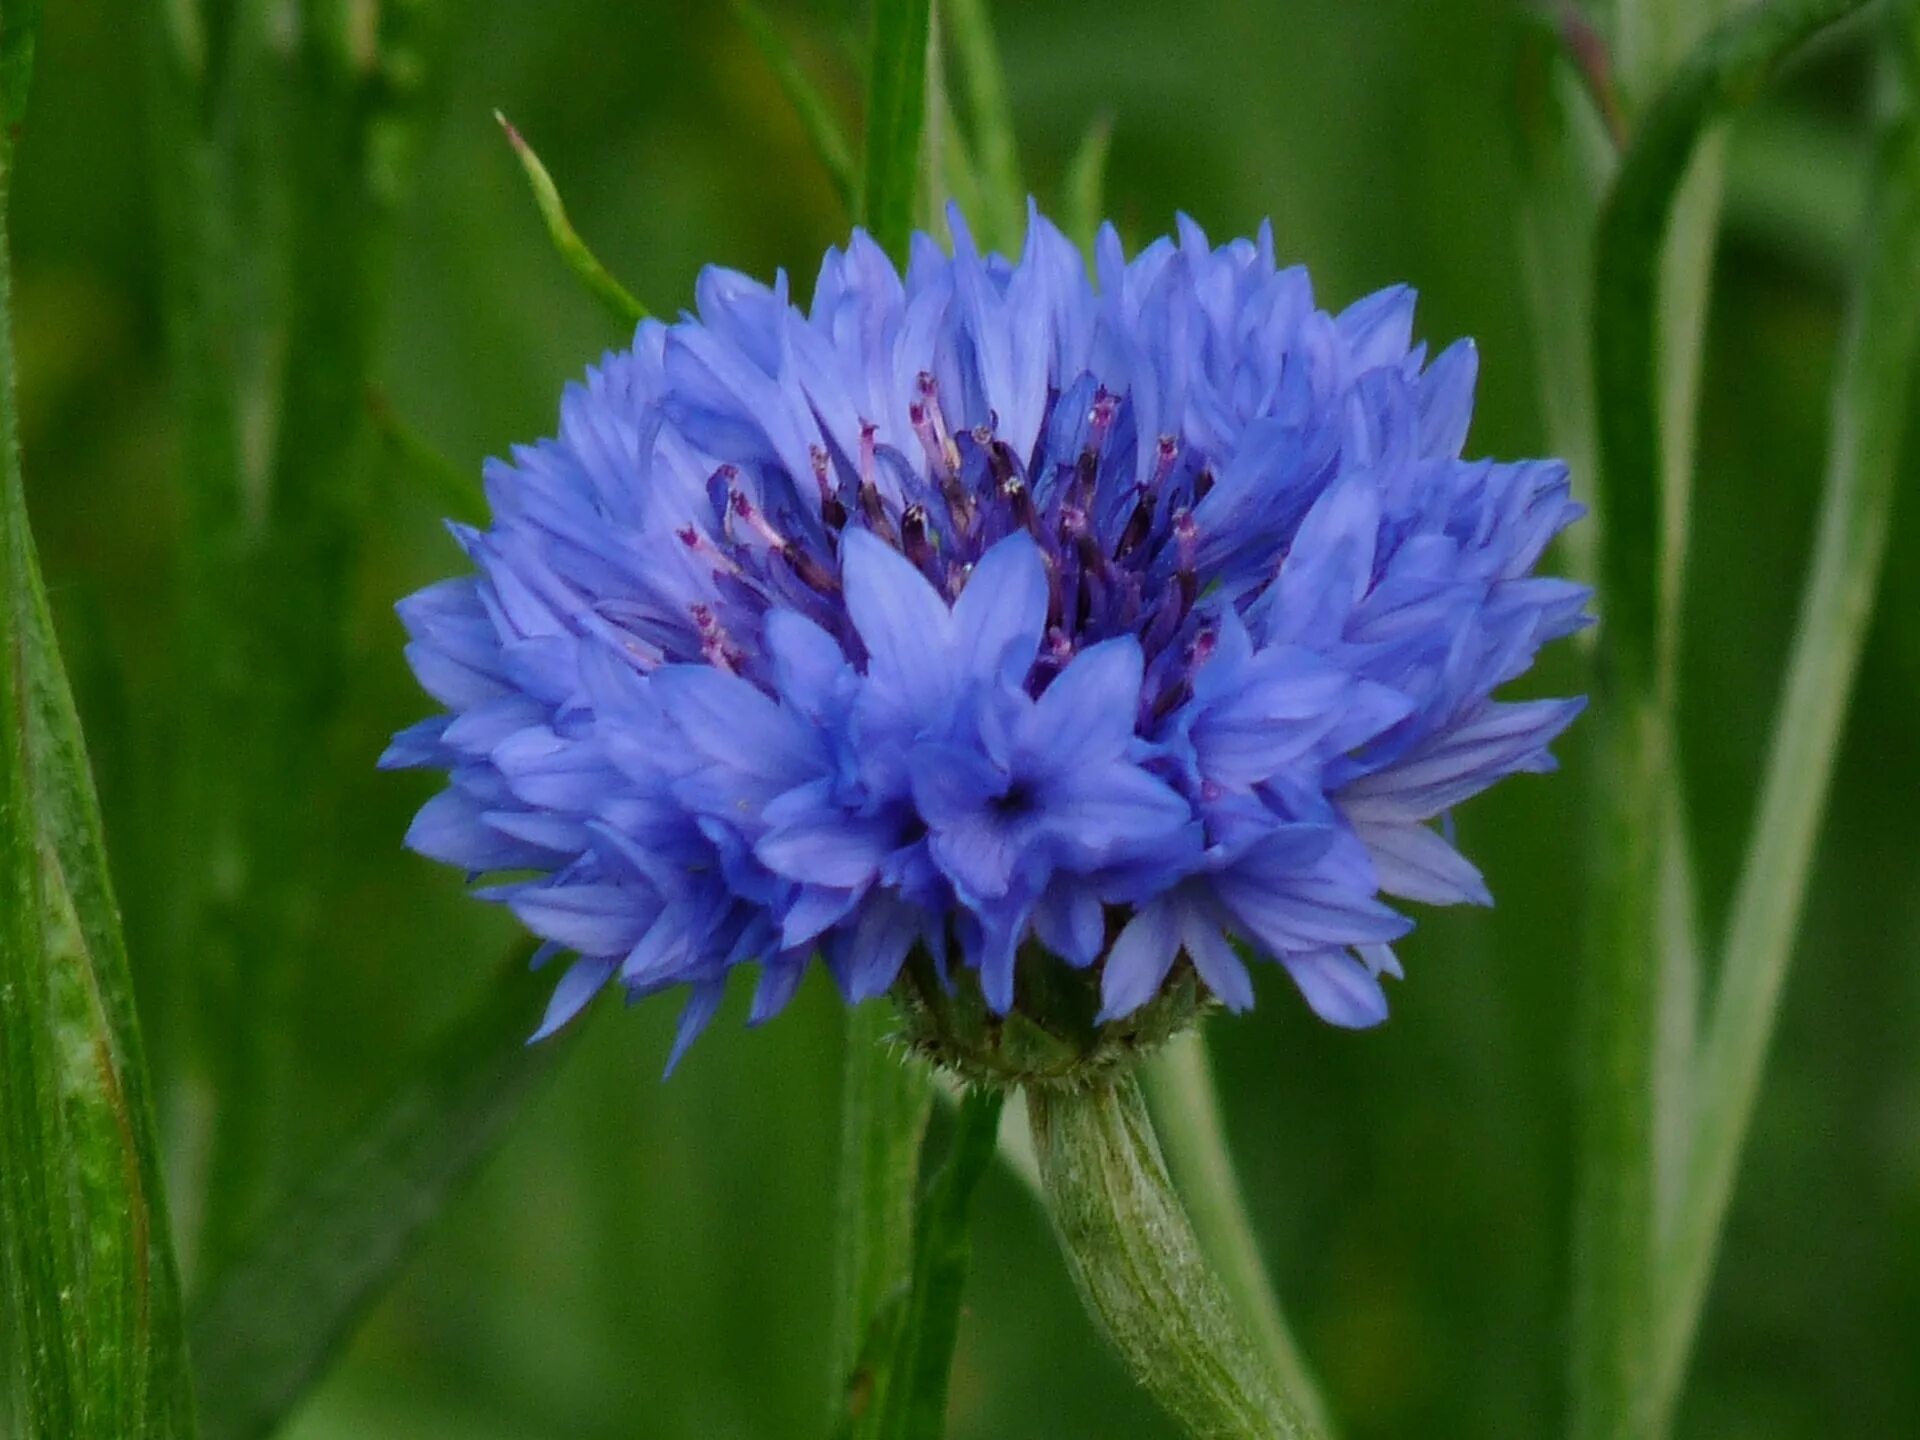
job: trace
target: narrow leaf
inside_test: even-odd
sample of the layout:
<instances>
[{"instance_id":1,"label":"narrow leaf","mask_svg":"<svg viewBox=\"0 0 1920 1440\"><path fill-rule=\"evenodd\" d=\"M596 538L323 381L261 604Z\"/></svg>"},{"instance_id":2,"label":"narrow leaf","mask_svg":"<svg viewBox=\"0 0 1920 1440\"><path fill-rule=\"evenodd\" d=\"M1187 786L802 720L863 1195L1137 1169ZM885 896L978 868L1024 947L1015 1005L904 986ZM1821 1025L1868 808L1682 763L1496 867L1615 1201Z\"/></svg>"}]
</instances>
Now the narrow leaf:
<instances>
[{"instance_id":1,"label":"narrow leaf","mask_svg":"<svg viewBox=\"0 0 1920 1440\"><path fill-rule=\"evenodd\" d=\"M960 1303L971 1255L968 1217L974 1190L995 1153L1005 1092L973 1089L961 1099L946 1159L926 1187L916 1217L913 1272L904 1315L884 1387L885 1402L877 1433L881 1440L938 1440L944 1434L949 1380L960 1315Z\"/></svg>"},{"instance_id":2,"label":"narrow leaf","mask_svg":"<svg viewBox=\"0 0 1920 1440\"><path fill-rule=\"evenodd\" d=\"M1594 815L1591 919L1581 1018L1583 1137L1575 1239L1574 1376L1576 1437L1653 1434L1655 1421L1656 1193L1655 1093L1658 1073L1659 947L1673 741L1664 624L1674 613L1678 570L1672 563L1673 516L1663 500L1662 467L1670 459L1660 386L1662 271L1674 206L1711 123L1758 92L1781 62L1812 34L1856 8L1861 0L1777 0L1740 13L1698 45L1655 103L1642 115L1600 219L1595 262L1593 348L1602 525L1599 577L1606 618L1596 676L1595 739L1602 785Z\"/></svg>"},{"instance_id":3,"label":"narrow leaf","mask_svg":"<svg viewBox=\"0 0 1920 1440\"><path fill-rule=\"evenodd\" d=\"M537 206L557 253L576 277L616 320L630 328L650 313L612 276L575 231L553 180L533 149L500 111L493 112L525 172Z\"/></svg>"},{"instance_id":4,"label":"narrow leaf","mask_svg":"<svg viewBox=\"0 0 1920 1440\"><path fill-rule=\"evenodd\" d=\"M369 387L367 402L372 424L396 470L447 517L472 523L483 523L488 513L484 489L478 477L459 467L429 443L401 416L383 388Z\"/></svg>"},{"instance_id":5,"label":"narrow leaf","mask_svg":"<svg viewBox=\"0 0 1920 1440\"><path fill-rule=\"evenodd\" d=\"M915 212L915 194L921 159L921 138L925 120L926 64L931 21L931 0L874 0L868 55L868 86L863 187L860 210L865 224L881 247L899 263L904 263Z\"/></svg>"},{"instance_id":6,"label":"narrow leaf","mask_svg":"<svg viewBox=\"0 0 1920 1440\"><path fill-rule=\"evenodd\" d=\"M475 1007L443 1035L306 1188L293 1196L264 1227L257 1242L212 1285L192 1316L192 1337L204 1431L210 1440L247 1440L268 1434L318 1378L366 1312L411 1261L430 1226L496 1146L534 1088L569 1047L561 1036L531 1047L525 1043L538 1021L543 997L527 978L522 954L491 984Z\"/></svg>"},{"instance_id":7,"label":"narrow leaf","mask_svg":"<svg viewBox=\"0 0 1920 1440\"><path fill-rule=\"evenodd\" d=\"M730 0L735 13L748 32L793 109L843 205L851 212L855 206L857 181L852 150L839 121L824 96L807 75L784 35L756 0Z\"/></svg>"},{"instance_id":8,"label":"narrow leaf","mask_svg":"<svg viewBox=\"0 0 1920 1440\"><path fill-rule=\"evenodd\" d=\"M1071 158L1063 180L1063 228L1068 237L1090 256L1096 234L1105 212L1105 180L1113 130L1111 116L1100 116L1091 123Z\"/></svg>"},{"instance_id":9,"label":"narrow leaf","mask_svg":"<svg viewBox=\"0 0 1920 1440\"><path fill-rule=\"evenodd\" d=\"M7 913L0 921L0 1222L9 1381L18 1381L14 1422L28 1436L56 1440L186 1440L194 1430L173 1255L142 1049L119 918L108 878L98 807L27 520L19 466L8 261L4 239L12 159L10 135L0 134L0 554L0 903Z\"/></svg>"},{"instance_id":10,"label":"narrow leaf","mask_svg":"<svg viewBox=\"0 0 1920 1440\"><path fill-rule=\"evenodd\" d=\"M878 1381L867 1340L884 1305L911 1283L915 1185L920 1145L931 1106L933 1087L924 1069L907 1064L891 1043L892 1016L886 1005L869 1003L848 1013L838 1185L830 1415L836 1427L852 1418L852 1434L869 1435L880 1413L875 1403Z\"/></svg>"},{"instance_id":11,"label":"narrow leaf","mask_svg":"<svg viewBox=\"0 0 1920 1440\"><path fill-rule=\"evenodd\" d=\"M11 0L0 12L0 119L10 126L19 124L25 114L44 0Z\"/></svg>"},{"instance_id":12,"label":"narrow leaf","mask_svg":"<svg viewBox=\"0 0 1920 1440\"><path fill-rule=\"evenodd\" d=\"M962 82L973 152L977 161L982 193L979 215L971 216L983 247L1010 253L1024 230L1026 193L1020 175L1017 145L1007 87L991 19L989 0L943 0L943 17Z\"/></svg>"},{"instance_id":13,"label":"narrow leaf","mask_svg":"<svg viewBox=\"0 0 1920 1440\"><path fill-rule=\"evenodd\" d=\"M1658 1415L1671 1414L1697 1328L1773 1032L1838 746L1883 563L1920 343L1920 139L1920 5L1905 0L1891 9L1894 108L1881 139L1866 230L1835 382L1825 491L1809 575L1752 834L1733 903L1720 978L1696 1075L1698 1100L1690 1172L1672 1242L1664 1257L1655 1377Z\"/></svg>"}]
</instances>

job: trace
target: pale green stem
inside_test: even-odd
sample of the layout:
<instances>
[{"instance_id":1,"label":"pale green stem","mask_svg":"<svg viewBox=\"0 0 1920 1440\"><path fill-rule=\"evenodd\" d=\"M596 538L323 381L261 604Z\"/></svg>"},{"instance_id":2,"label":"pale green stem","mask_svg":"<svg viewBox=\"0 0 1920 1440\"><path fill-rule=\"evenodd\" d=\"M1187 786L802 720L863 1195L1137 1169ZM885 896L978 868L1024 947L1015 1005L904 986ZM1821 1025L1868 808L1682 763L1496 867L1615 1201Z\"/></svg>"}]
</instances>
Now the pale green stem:
<instances>
[{"instance_id":1,"label":"pale green stem","mask_svg":"<svg viewBox=\"0 0 1920 1440\"><path fill-rule=\"evenodd\" d=\"M1749 849L1734 900L1719 984L1699 1064L1693 1153L1681 1213L1663 1264L1655 1389L1661 1415L1672 1410L1709 1281L1778 1009L1835 758L1884 555L1903 435L1912 395L1914 354L1920 314L1920 124L1913 111L1915 79L1920 76L1920 21L1913 3L1900 6L1896 61L1899 107L1883 142L1868 229L1834 393L1829 463L1814 556Z\"/></svg>"},{"instance_id":2,"label":"pale green stem","mask_svg":"<svg viewBox=\"0 0 1920 1440\"><path fill-rule=\"evenodd\" d=\"M1286 1391L1240 1325L1226 1289L1210 1267L1172 1185L1136 1082L1127 1075L1080 1090L1029 1089L1027 1102L1048 1208L1068 1266L1086 1306L1139 1382L1198 1440L1305 1440L1318 1434L1294 1395Z\"/></svg>"},{"instance_id":3,"label":"pale green stem","mask_svg":"<svg viewBox=\"0 0 1920 1440\"><path fill-rule=\"evenodd\" d=\"M838 1425L872 1379L861 1373L862 1356L871 1354L868 1334L888 1297L911 1281L914 1222L914 1189L920 1145L931 1101L932 1085L924 1068L909 1065L890 1039L895 1021L889 1004L871 1001L848 1012L836 1228L838 1241L832 1324L830 1417Z\"/></svg>"},{"instance_id":4,"label":"pale green stem","mask_svg":"<svg viewBox=\"0 0 1920 1440\"><path fill-rule=\"evenodd\" d=\"M1211 1260L1240 1318L1311 1425L1325 1436L1334 1434L1327 1405L1278 1304L1244 1200L1222 1124L1218 1096L1203 1032L1194 1028L1172 1039L1142 1067L1142 1077L1169 1167L1205 1254Z\"/></svg>"},{"instance_id":5,"label":"pale green stem","mask_svg":"<svg viewBox=\"0 0 1920 1440\"><path fill-rule=\"evenodd\" d=\"M1602 213L1595 251L1594 366L1605 518L1599 572L1607 618L1595 688L1601 787L1595 813L1594 889L1583 1008L1581 1197L1575 1232L1574 1435L1629 1440L1657 1433L1661 1418L1654 1389L1657 1125L1659 1014L1663 985L1654 959L1661 941L1663 896L1670 890L1664 856L1674 828L1671 635L1678 598L1673 506L1663 481L1676 449L1663 431L1670 385L1660 369L1666 254L1678 196L1709 125L1757 93L1782 60L1818 29L1856 8L1859 0L1777 0L1744 13L1698 46L1634 127L1633 142Z\"/></svg>"}]
</instances>

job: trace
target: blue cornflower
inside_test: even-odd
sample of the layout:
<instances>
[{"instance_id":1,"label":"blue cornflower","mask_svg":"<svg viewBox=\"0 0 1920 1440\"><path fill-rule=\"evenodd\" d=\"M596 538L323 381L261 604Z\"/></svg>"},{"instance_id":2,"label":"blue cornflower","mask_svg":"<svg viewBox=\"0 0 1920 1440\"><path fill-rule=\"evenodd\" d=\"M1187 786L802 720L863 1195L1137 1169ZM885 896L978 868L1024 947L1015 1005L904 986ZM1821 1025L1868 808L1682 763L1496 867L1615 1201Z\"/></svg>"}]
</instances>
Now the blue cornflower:
<instances>
[{"instance_id":1,"label":"blue cornflower","mask_svg":"<svg viewBox=\"0 0 1920 1440\"><path fill-rule=\"evenodd\" d=\"M561 1026L610 981L632 996L689 987L674 1059L710 1018L735 966L758 965L755 1022L780 1011L817 955L850 1001L894 991L931 1049L968 1013L975 1038L1029 1026L1141 1037L1164 996L1251 1004L1247 955L1278 961L1320 1016L1344 1026L1379 1022L1405 919L1381 899L1489 903L1485 882L1444 833L1449 810L1511 772L1541 769L1580 701L1495 701L1543 644L1584 624L1585 589L1532 573L1549 540L1579 514L1560 463L1463 461L1477 361L1464 341L1432 359L1411 342L1413 293L1388 289L1334 315L1316 307L1305 270L1275 266L1270 231L1214 249L1189 220L1127 261L1111 226L1099 235L1093 277L1063 235L1034 211L1020 260L978 254L957 212L952 255L918 235L904 278L863 233L826 256L807 311L787 291L714 267L697 282L697 316L642 326L562 399L560 434L487 466L491 529L453 528L477 571L401 602L415 673L447 713L401 732L382 764L449 772L407 836L420 853L498 881L484 890L571 962L539 1033Z\"/></svg>"}]
</instances>

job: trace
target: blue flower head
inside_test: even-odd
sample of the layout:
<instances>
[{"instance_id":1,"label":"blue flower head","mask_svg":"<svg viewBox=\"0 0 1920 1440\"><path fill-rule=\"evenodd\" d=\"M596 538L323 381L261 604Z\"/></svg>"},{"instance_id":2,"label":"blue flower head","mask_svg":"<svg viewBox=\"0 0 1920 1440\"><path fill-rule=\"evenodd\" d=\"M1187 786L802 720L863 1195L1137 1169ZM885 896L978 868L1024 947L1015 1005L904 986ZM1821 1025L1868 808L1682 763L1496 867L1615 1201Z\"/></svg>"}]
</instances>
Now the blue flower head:
<instances>
[{"instance_id":1,"label":"blue flower head","mask_svg":"<svg viewBox=\"0 0 1920 1440\"><path fill-rule=\"evenodd\" d=\"M651 322L563 397L558 435L488 465L489 530L453 527L475 570L402 602L412 667L445 713L400 733L382 763L449 773L408 832L413 849L474 874L554 951L573 955L539 1033L561 1026L612 981L634 998L675 986L690 991L674 1058L709 1020L735 967L757 966L754 1021L775 1015L819 956L849 1002L893 991L917 1041L947 1060L960 1033L977 1049L1152 1037L1199 1001L1252 1004L1248 957L1277 962L1326 1021L1364 1027L1386 1016L1381 974L1400 975L1391 947L1412 925L1382 899L1489 903L1483 879L1443 833L1449 810L1511 772L1541 770L1580 701L1495 701L1544 644L1584 624L1585 589L1532 573L1549 540L1578 515L1561 463L1463 460L1477 360L1465 341L1432 358L1411 340L1413 293L1393 288L1333 314L1317 307L1304 269L1276 267L1270 232L1215 248L1191 221L1128 260L1111 226L1100 233L1091 277L1074 246L1035 211L1018 261L978 253L957 213L952 255L918 235L904 278L865 234L825 256L809 310L746 276L712 267L698 281L696 315Z\"/></svg>"}]
</instances>

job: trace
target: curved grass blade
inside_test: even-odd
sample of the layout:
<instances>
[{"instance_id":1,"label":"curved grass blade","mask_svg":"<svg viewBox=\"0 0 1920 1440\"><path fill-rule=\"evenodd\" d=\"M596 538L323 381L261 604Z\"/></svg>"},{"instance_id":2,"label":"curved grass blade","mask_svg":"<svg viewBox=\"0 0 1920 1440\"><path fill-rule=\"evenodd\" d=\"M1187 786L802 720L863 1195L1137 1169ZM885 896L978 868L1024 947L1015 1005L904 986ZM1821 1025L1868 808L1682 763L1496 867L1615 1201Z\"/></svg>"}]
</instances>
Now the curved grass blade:
<instances>
[{"instance_id":1,"label":"curved grass blade","mask_svg":"<svg viewBox=\"0 0 1920 1440\"><path fill-rule=\"evenodd\" d=\"M498 1143L535 1088L571 1046L563 1035L529 1047L543 998L526 978L523 952L491 983L474 1008L444 1034L305 1189L295 1194L262 1228L258 1241L213 1282L190 1318L203 1431L209 1440L249 1440L268 1434L320 1376L359 1321L414 1256L427 1230Z\"/></svg>"},{"instance_id":2,"label":"curved grass blade","mask_svg":"<svg viewBox=\"0 0 1920 1440\"><path fill-rule=\"evenodd\" d=\"M1071 158L1063 180L1063 231L1086 255L1091 256L1095 236L1104 215L1106 170L1111 146L1113 124L1110 116L1100 116L1090 125Z\"/></svg>"},{"instance_id":3,"label":"curved grass blade","mask_svg":"<svg viewBox=\"0 0 1920 1440\"><path fill-rule=\"evenodd\" d=\"M913 1271L891 1365L885 1378L877 1426L871 1432L880 1440L939 1440L944 1433L950 1374L960 1315L960 1304L971 1255L968 1216L975 1187L995 1154L1005 1096L1003 1091L971 1090L961 1098L946 1158L926 1185L916 1215Z\"/></svg>"},{"instance_id":4,"label":"curved grass blade","mask_svg":"<svg viewBox=\"0 0 1920 1440\"><path fill-rule=\"evenodd\" d=\"M1575 1251L1574 1367L1575 1435L1633 1437L1652 1433L1656 1240L1654 1098L1658 1073L1658 950L1672 739L1661 629L1672 608L1669 524L1660 481L1664 459L1659 371L1661 268L1677 197L1710 123L1756 94L1784 59L1817 31L1858 7L1860 0L1778 0L1739 14L1700 43L1641 121L1601 216L1597 246L1593 334L1603 525L1599 570L1606 620L1600 647L1594 732L1603 779L1595 827L1594 897L1582 1013L1583 1143Z\"/></svg>"},{"instance_id":5,"label":"curved grass blade","mask_svg":"<svg viewBox=\"0 0 1920 1440\"><path fill-rule=\"evenodd\" d=\"M547 232L560 258L595 299L618 321L629 327L648 317L649 311L618 282L581 239L571 223L554 181L533 149L500 110L493 113L523 169Z\"/></svg>"},{"instance_id":6,"label":"curved grass blade","mask_svg":"<svg viewBox=\"0 0 1920 1440\"><path fill-rule=\"evenodd\" d=\"M784 35L756 0L730 0L734 12L755 43L800 122L839 199L851 214L855 206L858 180L852 150L841 124L823 95L807 75Z\"/></svg>"},{"instance_id":7,"label":"curved grass blade","mask_svg":"<svg viewBox=\"0 0 1920 1440\"><path fill-rule=\"evenodd\" d=\"M962 79L973 154L977 162L982 194L978 216L974 221L982 248L1012 253L1024 230L1026 193L1020 175L1017 145L1008 92L987 0L943 0L942 17Z\"/></svg>"},{"instance_id":8,"label":"curved grass blade","mask_svg":"<svg viewBox=\"0 0 1920 1440\"><path fill-rule=\"evenodd\" d=\"M1897 106L1881 139L1867 224L1832 401L1832 431L1822 512L1755 823L1731 912L1721 976L1697 1070L1698 1093L1693 1156L1675 1234L1664 1260L1654 1385L1659 1415L1669 1414L1677 1397L1709 1282L1773 1031L1837 750L1883 563L1920 341L1920 114L1920 5L1906 0L1894 8L1890 52Z\"/></svg>"},{"instance_id":9,"label":"curved grass blade","mask_svg":"<svg viewBox=\"0 0 1920 1440\"><path fill-rule=\"evenodd\" d=\"M867 1435L880 1382L873 1356L892 1354L891 1343L876 1347L869 1341L890 1298L904 1293L912 1281L914 1227L914 1191L920 1147L932 1102L933 1087L924 1071L906 1062L891 1044L893 1019L887 1004L870 1003L852 1009L847 1019L838 1184L830 1414L836 1427L853 1412L853 1434Z\"/></svg>"},{"instance_id":10,"label":"curved grass blade","mask_svg":"<svg viewBox=\"0 0 1920 1440\"><path fill-rule=\"evenodd\" d=\"M860 209L865 224L884 252L903 265L916 209L916 188L920 169L927 80L927 57L931 25L931 0L874 0L870 37L863 186Z\"/></svg>"},{"instance_id":11,"label":"curved grass blade","mask_svg":"<svg viewBox=\"0 0 1920 1440\"><path fill-rule=\"evenodd\" d=\"M36 1440L185 1440L195 1431L171 1239L144 1059L119 917L108 874L98 806L27 520L19 469L6 226L12 158L10 134L0 133L0 532L0 896L7 913L0 921L0 1265L4 1277L8 1379L18 1383L12 1425Z\"/></svg>"}]
</instances>

